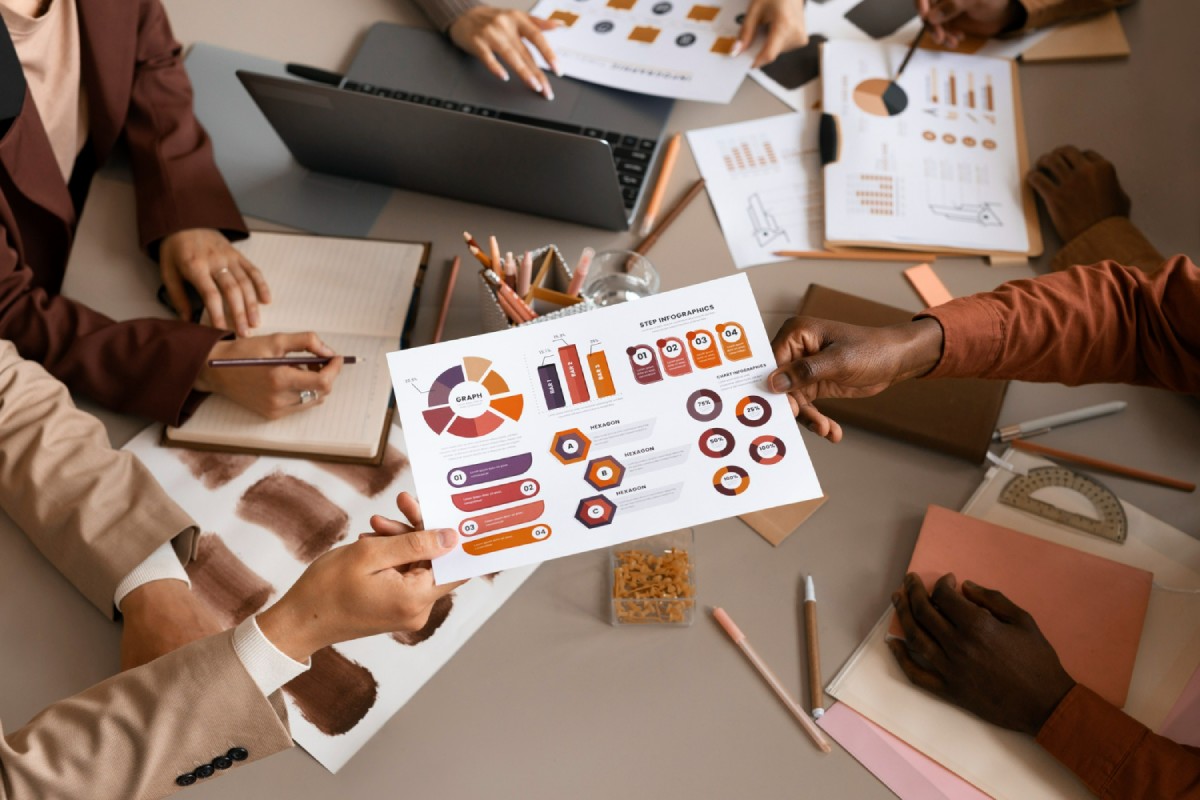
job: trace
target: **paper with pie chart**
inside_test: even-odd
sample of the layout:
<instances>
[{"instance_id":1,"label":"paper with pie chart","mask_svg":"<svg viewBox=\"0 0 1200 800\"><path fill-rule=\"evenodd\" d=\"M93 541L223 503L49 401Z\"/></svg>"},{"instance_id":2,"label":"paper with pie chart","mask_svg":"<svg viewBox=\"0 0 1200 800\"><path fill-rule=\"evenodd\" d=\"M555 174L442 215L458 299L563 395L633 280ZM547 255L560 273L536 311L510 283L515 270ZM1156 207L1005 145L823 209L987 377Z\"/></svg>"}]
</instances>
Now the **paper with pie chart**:
<instances>
[{"instance_id":1,"label":"paper with pie chart","mask_svg":"<svg viewBox=\"0 0 1200 800\"><path fill-rule=\"evenodd\" d=\"M735 276L561 319L387 355L425 525L456 528L461 537L455 550L433 563L438 582L456 581L819 496L821 489L786 398L768 391L765 380L776 364L747 279Z\"/></svg>"},{"instance_id":2,"label":"paper with pie chart","mask_svg":"<svg viewBox=\"0 0 1200 800\"><path fill-rule=\"evenodd\" d=\"M833 40L822 45L821 60L824 110L838 120L840 148L838 159L824 167L825 237L829 244L946 248L959 251L1028 253L1032 250L1025 198L1014 66L1010 60L917 49L898 82L890 80L907 52L904 46Z\"/></svg>"}]
</instances>

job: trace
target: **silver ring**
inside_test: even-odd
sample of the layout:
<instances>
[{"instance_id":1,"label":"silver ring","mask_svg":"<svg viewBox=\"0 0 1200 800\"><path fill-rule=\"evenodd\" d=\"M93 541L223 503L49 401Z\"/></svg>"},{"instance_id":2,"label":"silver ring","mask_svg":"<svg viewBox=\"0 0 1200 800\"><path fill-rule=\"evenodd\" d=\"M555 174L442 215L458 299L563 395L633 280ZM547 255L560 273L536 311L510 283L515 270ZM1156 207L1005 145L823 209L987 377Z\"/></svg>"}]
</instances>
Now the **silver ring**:
<instances>
[{"instance_id":1,"label":"silver ring","mask_svg":"<svg viewBox=\"0 0 1200 800\"><path fill-rule=\"evenodd\" d=\"M315 390L306 390L299 392L299 404L303 405L312 402L318 398L318 394Z\"/></svg>"}]
</instances>

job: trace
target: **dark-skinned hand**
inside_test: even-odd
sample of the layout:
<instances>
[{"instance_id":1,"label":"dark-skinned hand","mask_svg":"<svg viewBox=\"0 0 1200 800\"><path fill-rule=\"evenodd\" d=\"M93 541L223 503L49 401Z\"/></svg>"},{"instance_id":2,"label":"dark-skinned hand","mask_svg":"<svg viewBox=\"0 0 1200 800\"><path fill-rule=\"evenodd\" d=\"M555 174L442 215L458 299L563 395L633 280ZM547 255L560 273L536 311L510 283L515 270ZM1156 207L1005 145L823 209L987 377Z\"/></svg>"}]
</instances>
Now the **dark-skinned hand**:
<instances>
[{"instance_id":1,"label":"dark-skinned hand","mask_svg":"<svg viewBox=\"0 0 1200 800\"><path fill-rule=\"evenodd\" d=\"M1027 17L1024 7L1016 0L917 0L917 9L921 18L929 22L931 35L935 43L950 48L956 47L968 35L989 38L1003 32L1014 30L1023 25Z\"/></svg>"},{"instance_id":2,"label":"dark-skinned hand","mask_svg":"<svg viewBox=\"0 0 1200 800\"><path fill-rule=\"evenodd\" d=\"M960 594L953 574L942 575L929 594L921 578L911 572L891 598L906 639L887 642L903 671L914 684L1001 727L1036 735L1059 703L1075 685L1031 616L1001 593L965 580Z\"/></svg>"},{"instance_id":3,"label":"dark-skinned hand","mask_svg":"<svg viewBox=\"0 0 1200 800\"><path fill-rule=\"evenodd\" d=\"M1094 225L1110 217L1129 217L1131 204L1129 197L1120 186L1114 165L1092 150L1082 151L1073 146L1063 146L1042 156L1028 176L1029 183L1044 203L1052 223L1063 242L1068 242Z\"/></svg>"}]
</instances>

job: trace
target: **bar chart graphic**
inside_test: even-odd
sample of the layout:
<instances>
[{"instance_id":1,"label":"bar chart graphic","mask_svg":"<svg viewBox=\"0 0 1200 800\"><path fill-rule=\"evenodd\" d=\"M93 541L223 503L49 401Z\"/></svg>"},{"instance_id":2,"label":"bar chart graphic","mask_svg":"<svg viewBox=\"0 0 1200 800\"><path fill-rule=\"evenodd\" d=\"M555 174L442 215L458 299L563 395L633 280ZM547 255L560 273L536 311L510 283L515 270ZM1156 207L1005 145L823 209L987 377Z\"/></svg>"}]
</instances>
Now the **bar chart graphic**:
<instances>
[{"instance_id":1,"label":"bar chart graphic","mask_svg":"<svg viewBox=\"0 0 1200 800\"><path fill-rule=\"evenodd\" d=\"M781 164L782 158L775 146L768 138L760 136L737 139L732 141L722 142L720 146L723 164L731 176L738 176L775 168Z\"/></svg>"}]
</instances>

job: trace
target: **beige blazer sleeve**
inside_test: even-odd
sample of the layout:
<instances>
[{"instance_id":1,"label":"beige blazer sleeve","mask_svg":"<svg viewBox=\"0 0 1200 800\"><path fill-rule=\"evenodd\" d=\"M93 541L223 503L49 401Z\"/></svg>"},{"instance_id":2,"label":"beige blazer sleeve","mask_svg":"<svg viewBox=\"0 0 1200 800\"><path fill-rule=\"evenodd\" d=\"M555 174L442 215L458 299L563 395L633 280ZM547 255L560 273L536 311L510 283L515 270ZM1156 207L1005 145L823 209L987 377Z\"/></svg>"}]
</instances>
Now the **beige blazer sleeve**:
<instances>
[{"instance_id":1,"label":"beige blazer sleeve","mask_svg":"<svg viewBox=\"0 0 1200 800\"><path fill-rule=\"evenodd\" d=\"M281 693L264 697L235 653L232 630L193 642L134 670L126 671L42 711L25 726L0 738L0 800L146 800L163 797L192 782L206 782L292 745Z\"/></svg>"},{"instance_id":2,"label":"beige blazer sleeve","mask_svg":"<svg viewBox=\"0 0 1200 800\"><path fill-rule=\"evenodd\" d=\"M174 503L134 455L112 449L102 423L74 406L64 385L35 363L21 358L12 343L0 339L0 506L22 529L43 555L106 615L113 616L113 596L118 583L163 542L174 539L175 550L185 564L192 556L197 529L193 520Z\"/></svg>"},{"instance_id":3,"label":"beige blazer sleeve","mask_svg":"<svg viewBox=\"0 0 1200 800\"><path fill-rule=\"evenodd\" d=\"M477 0L413 0L416 4L430 20L436 29L444 33L448 30L452 23L464 12L482 4Z\"/></svg>"}]
</instances>

